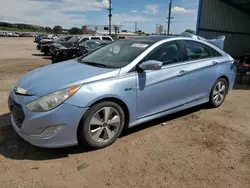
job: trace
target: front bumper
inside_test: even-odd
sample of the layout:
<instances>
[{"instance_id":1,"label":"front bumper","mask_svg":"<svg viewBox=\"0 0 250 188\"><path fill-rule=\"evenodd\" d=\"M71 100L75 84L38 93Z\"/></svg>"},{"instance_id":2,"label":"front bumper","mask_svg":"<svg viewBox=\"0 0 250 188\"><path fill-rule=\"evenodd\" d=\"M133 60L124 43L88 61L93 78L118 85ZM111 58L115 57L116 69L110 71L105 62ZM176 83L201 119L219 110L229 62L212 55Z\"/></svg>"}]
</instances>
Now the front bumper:
<instances>
[{"instance_id":1,"label":"front bumper","mask_svg":"<svg viewBox=\"0 0 250 188\"><path fill-rule=\"evenodd\" d=\"M37 50L40 50L41 49L41 45L39 43L37 46Z\"/></svg>"},{"instance_id":2,"label":"front bumper","mask_svg":"<svg viewBox=\"0 0 250 188\"><path fill-rule=\"evenodd\" d=\"M84 113L86 112L88 108L82 108L70 105L65 103L54 109L50 111L46 112L30 112L25 106L25 104L19 104L22 108L25 115L24 121L21 126L16 123L12 114L11 117L11 122L13 127L18 134L24 139L33 145L41 147L50 148L55 148L71 146L78 144L77 137L77 131L79 123ZM43 137L43 132L48 129L56 126L61 126L60 130L54 134L48 137L48 136ZM13 108L9 105L10 110ZM23 95L18 97L24 97Z\"/></svg>"}]
</instances>

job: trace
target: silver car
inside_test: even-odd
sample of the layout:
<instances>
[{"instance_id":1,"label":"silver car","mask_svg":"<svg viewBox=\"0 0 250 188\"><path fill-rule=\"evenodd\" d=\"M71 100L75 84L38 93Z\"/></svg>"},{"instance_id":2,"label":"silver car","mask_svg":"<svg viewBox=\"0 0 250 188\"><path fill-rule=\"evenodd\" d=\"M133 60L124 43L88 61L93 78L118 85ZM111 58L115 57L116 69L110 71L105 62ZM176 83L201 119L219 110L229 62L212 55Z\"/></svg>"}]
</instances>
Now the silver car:
<instances>
[{"instance_id":1,"label":"silver car","mask_svg":"<svg viewBox=\"0 0 250 188\"><path fill-rule=\"evenodd\" d=\"M219 107L224 101L229 91L233 88L236 72L235 60L222 50L224 42L224 37L209 41L198 37L186 34L180 37L150 36L117 41L77 59L72 60L46 66L32 71L23 76L13 87L9 99L9 108L11 112L11 121L14 128L19 135L32 144L41 147L62 147L82 144L94 149L105 147L113 143L121 134L124 128L132 127L145 122L204 103L208 103L213 107Z\"/></svg>"}]
</instances>

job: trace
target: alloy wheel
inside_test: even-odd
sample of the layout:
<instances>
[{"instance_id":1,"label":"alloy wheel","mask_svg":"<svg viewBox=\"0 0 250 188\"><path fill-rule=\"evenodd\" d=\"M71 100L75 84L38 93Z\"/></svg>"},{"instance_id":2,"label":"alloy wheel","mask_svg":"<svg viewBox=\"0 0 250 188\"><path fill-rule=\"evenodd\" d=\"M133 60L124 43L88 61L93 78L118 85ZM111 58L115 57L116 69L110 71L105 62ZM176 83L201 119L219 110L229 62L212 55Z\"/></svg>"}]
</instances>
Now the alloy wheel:
<instances>
[{"instance_id":1,"label":"alloy wheel","mask_svg":"<svg viewBox=\"0 0 250 188\"><path fill-rule=\"evenodd\" d=\"M106 142L113 138L117 133L121 124L121 120L120 116L118 112L115 108L111 107L103 107L94 114L89 124L89 129L90 137L96 142Z\"/></svg>"},{"instance_id":2,"label":"alloy wheel","mask_svg":"<svg viewBox=\"0 0 250 188\"><path fill-rule=\"evenodd\" d=\"M223 102L226 95L227 90L226 92L226 90L227 86L226 88L226 83L223 81L219 81L214 88L213 93L213 98L214 102L216 105L220 105Z\"/></svg>"}]
</instances>

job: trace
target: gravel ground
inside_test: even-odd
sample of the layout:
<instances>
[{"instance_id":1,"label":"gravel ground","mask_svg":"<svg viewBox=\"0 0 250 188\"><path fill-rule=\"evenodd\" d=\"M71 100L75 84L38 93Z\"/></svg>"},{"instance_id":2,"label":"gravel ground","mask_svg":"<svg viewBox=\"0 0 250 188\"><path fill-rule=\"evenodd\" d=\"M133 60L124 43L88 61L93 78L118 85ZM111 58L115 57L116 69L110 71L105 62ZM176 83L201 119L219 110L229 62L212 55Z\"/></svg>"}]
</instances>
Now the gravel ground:
<instances>
[{"instance_id":1,"label":"gravel ground","mask_svg":"<svg viewBox=\"0 0 250 188\"><path fill-rule=\"evenodd\" d=\"M107 148L96 151L88 151L79 147L73 147L61 149L44 149L35 147L22 140L13 130L10 126L10 117L7 106L7 100L10 89L17 79L26 72L43 65L50 63L49 59L39 54L31 38L0 38L0 138L0 187L76 187L85 187L89 188L98 187L112 187L116 188L141 187L149 188L154 187L166 188L194 187L225 188L231 187L240 188L250 188L250 182L250 97L250 86L236 85L234 90L227 98L223 106L217 109L207 109L203 106L198 107L156 120L125 131L115 144Z\"/></svg>"}]
</instances>

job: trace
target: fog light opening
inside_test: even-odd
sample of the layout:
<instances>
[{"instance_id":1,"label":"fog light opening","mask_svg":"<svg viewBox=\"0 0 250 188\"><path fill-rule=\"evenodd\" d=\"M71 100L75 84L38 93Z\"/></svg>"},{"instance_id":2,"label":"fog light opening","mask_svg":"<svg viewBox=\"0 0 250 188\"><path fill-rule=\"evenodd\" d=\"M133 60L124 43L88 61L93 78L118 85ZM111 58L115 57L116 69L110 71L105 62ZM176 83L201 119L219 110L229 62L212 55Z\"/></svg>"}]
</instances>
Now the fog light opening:
<instances>
[{"instance_id":1,"label":"fog light opening","mask_svg":"<svg viewBox=\"0 0 250 188\"><path fill-rule=\"evenodd\" d=\"M51 137L58 133L63 127L63 125L56 125L58 126L54 126L46 128L41 134L36 134L38 135L32 134L28 136L39 138L44 138Z\"/></svg>"}]
</instances>

